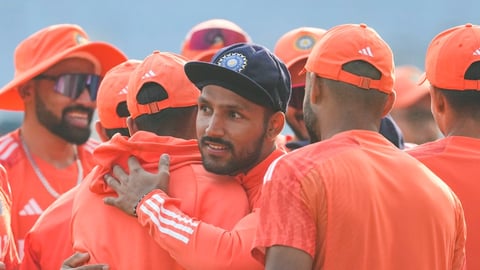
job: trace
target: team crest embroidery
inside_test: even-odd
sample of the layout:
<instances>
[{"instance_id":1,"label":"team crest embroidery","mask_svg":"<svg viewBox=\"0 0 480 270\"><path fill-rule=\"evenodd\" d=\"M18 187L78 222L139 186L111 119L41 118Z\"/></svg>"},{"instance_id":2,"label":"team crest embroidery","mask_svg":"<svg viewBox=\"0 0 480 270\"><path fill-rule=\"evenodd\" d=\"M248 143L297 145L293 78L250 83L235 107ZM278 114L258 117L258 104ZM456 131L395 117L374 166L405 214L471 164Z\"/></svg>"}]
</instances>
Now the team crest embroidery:
<instances>
[{"instance_id":1,"label":"team crest embroidery","mask_svg":"<svg viewBox=\"0 0 480 270\"><path fill-rule=\"evenodd\" d=\"M295 43L295 47L300 50L307 50L311 49L314 45L315 43L315 39L311 36L306 35L298 38Z\"/></svg>"},{"instance_id":2,"label":"team crest embroidery","mask_svg":"<svg viewBox=\"0 0 480 270\"><path fill-rule=\"evenodd\" d=\"M217 65L224 67L237 72L240 72L245 69L245 68L247 64L247 59L243 54L239 53L228 53L220 58L217 62Z\"/></svg>"},{"instance_id":3,"label":"team crest embroidery","mask_svg":"<svg viewBox=\"0 0 480 270\"><path fill-rule=\"evenodd\" d=\"M74 37L76 44L83 44L88 43L88 39L80 33L76 33L75 32Z\"/></svg>"}]
</instances>

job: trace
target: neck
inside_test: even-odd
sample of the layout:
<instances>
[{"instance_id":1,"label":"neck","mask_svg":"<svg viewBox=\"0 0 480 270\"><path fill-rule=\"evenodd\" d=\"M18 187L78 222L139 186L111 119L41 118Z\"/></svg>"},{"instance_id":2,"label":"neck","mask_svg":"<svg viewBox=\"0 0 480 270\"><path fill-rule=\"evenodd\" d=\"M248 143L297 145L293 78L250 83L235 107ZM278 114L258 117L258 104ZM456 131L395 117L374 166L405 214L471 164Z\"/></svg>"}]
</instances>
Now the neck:
<instances>
[{"instance_id":1,"label":"neck","mask_svg":"<svg viewBox=\"0 0 480 270\"><path fill-rule=\"evenodd\" d=\"M38 157L58 168L63 168L68 166L76 160L76 154L75 147L70 143L52 133L43 126L38 123L34 124L30 124L24 121L20 129L20 135L31 155Z\"/></svg>"},{"instance_id":2,"label":"neck","mask_svg":"<svg viewBox=\"0 0 480 270\"><path fill-rule=\"evenodd\" d=\"M321 125L325 127L321 131L321 141L328 139L339 133L351 130L367 130L372 131L379 132L380 126L380 121L370 121L360 118L357 119L350 119L350 121L343 121L343 123L340 119L336 119L339 121L330 121L331 125Z\"/></svg>"},{"instance_id":3,"label":"neck","mask_svg":"<svg viewBox=\"0 0 480 270\"><path fill-rule=\"evenodd\" d=\"M475 119L469 118L460 118L453 121L454 125L451 126L446 134L446 136L461 136L475 138L480 139L480 121L476 121Z\"/></svg>"}]
</instances>

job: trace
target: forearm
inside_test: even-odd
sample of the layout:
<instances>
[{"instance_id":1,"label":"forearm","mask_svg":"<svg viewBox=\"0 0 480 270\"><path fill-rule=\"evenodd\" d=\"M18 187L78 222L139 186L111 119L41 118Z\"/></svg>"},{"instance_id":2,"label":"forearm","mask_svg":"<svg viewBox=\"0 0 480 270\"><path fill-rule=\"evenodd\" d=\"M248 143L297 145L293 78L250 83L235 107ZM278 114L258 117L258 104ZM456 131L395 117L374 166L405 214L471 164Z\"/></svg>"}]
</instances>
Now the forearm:
<instances>
[{"instance_id":1,"label":"forearm","mask_svg":"<svg viewBox=\"0 0 480 270\"><path fill-rule=\"evenodd\" d=\"M227 269L231 270L240 269L262 269L262 265L253 259L250 254L250 250L252 245L257 221L256 214L251 214L242 219L231 232L224 229L193 219L182 212L178 207L178 201L170 198L164 193L160 191L155 191L147 196L140 204L138 213L140 223L144 226L148 228L150 233L158 244L170 253L170 255L176 259L178 263L187 269L207 269L211 270L220 269Z\"/></svg>"}]
</instances>

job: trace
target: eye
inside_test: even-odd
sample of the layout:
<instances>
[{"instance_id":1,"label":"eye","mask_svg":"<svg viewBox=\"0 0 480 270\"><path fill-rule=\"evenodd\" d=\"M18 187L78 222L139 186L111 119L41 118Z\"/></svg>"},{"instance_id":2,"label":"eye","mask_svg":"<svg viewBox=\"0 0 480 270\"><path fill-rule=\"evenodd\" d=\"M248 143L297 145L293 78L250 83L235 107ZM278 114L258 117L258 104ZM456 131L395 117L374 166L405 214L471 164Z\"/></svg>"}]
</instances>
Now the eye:
<instances>
[{"instance_id":1,"label":"eye","mask_svg":"<svg viewBox=\"0 0 480 270\"><path fill-rule=\"evenodd\" d=\"M237 112L233 111L232 110L229 114L230 117L235 119L239 119L243 117Z\"/></svg>"},{"instance_id":2,"label":"eye","mask_svg":"<svg viewBox=\"0 0 480 270\"><path fill-rule=\"evenodd\" d=\"M200 111L204 113L209 113L211 110L211 108L205 105L201 104L199 106L199 111Z\"/></svg>"}]
</instances>

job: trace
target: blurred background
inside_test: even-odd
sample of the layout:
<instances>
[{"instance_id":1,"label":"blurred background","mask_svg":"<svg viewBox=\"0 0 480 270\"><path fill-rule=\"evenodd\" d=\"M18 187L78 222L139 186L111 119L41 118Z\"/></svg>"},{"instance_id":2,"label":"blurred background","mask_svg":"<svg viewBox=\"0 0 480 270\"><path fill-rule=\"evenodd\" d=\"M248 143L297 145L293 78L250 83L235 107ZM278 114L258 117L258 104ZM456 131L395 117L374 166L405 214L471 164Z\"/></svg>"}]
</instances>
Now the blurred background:
<instances>
[{"instance_id":1,"label":"blurred background","mask_svg":"<svg viewBox=\"0 0 480 270\"><path fill-rule=\"evenodd\" d=\"M423 69L424 54L430 40L438 33L444 29L469 22L480 25L480 1L476 0L437 1L429 0L412 0L392 1L370 0L352 0L318 1L308 0L285 1L277 0L210 1L114 0L90 0L76 1L54 0L43 1L37 0L11 1L0 1L0 86L5 85L13 76L13 53L17 44L30 34L48 25L62 23L73 23L81 25L93 40L107 41L117 46L131 58L142 59L154 50L179 52L181 44L186 34L194 25L207 19L220 18L231 20L248 32L254 42L264 45L272 50L278 38L284 33L296 27L307 26L319 27L327 29L338 24L349 23L365 23L374 28L393 49L396 65L413 64ZM18 113L0 113L0 132L13 126L22 116Z\"/></svg>"}]
</instances>

